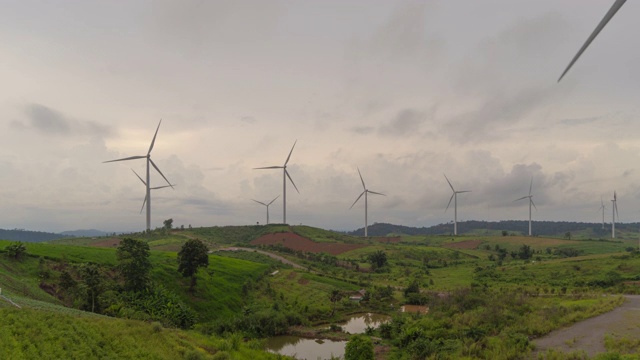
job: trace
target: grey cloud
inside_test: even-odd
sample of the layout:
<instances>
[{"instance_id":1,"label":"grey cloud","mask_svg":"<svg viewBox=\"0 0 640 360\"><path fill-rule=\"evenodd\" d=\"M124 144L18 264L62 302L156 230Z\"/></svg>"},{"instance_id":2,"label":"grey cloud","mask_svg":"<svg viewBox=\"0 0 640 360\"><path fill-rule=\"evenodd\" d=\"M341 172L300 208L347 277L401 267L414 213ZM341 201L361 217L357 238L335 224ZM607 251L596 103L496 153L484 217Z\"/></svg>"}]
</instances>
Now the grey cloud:
<instances>
[{"instance_id":1,"label":"grey cloud","mask_svg":"<svg viewBox=\"0 0 640 360\"><path fill-rule=\"evenodd\" d=\"M24 110L27 119L23 121L13 121L12 126L16 129L31 129L49 135L69 136L80 135L85 136L106 137L114 135L114 130L109 126L102 125L92 121L80 120L76 120L69 117L56 110L40 104L32 103L26 106Z\"/></svg>"},{"instance_id":2,"label":"grey cloud","mask_svg":"<svg viewBox=\"0 0 640 360\"><path fill-rule=\"evenodd\" d=\"M504 131L503 126L516 124L524 117L529 115L533 112L541 107L553 98L553 93L546 88L537 87L533 88L523 89L509 96L501 95L495 95L487 100L475 110L456 116L444 124L443 132L447 134L453 141L462 142L469 142L476 143L485 141L496 140L500 133Z\"/></svg>"},{"instance_id":3,"label":"grey cloud","mask_svg":"<svg viewBox=\"0 0 640 360\"><path fill-rule=\"evenodd\" d=\"M416 134L420 129L420 125L426 120L426 116L424 113L411 109L404 109L399 112L389 123L380 127L378 131L380 135L401 136L406 136Z\"/></svg>"},{"instance_id":4,"label":"grey cloud","mask_svg":"<svg viewBox=\"0 0 640 360\"><path fill-rule=\"evenodd\" d=\"M242 116L240 119L240 121L251 124L256 122L257 121L254 117L250 116Z\"/></svg>"},{"instance_id":5,"label":"grey cloud","mask_svg":"<svg viewBox=\"0 0 640 360\"><path fill-rule=\"evenodd\" d=\"M356 134L365 135L372 133L375 131L374 127L370 126L357 126L359 127L354 127L350 129L350 131L356 133Z\"/></svg>"}]
</instances>

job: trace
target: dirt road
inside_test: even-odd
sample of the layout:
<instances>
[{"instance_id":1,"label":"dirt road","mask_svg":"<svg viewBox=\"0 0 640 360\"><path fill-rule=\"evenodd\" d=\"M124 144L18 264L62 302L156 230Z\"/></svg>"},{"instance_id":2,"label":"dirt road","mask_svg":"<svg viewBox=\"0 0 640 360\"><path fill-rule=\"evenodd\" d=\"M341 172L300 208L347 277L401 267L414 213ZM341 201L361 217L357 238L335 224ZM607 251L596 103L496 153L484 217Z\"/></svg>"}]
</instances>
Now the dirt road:
<instances>
[{"instance_id":1,"label":"dirt road","mask_svg":"<svg viewBox=\"0 0 640 360\"><path fill-rule=\"evenodd\" d=\"M220 251L245 251L256 252L268 256L281 262L285 264L290 265L294 268L299 269L306 269L306 268L287 259L281 256L268 252L260 250L250 248L236 247L228 247L217 250Z\"/></svg>"},{"instance_id":2,"label":"dirt road","mask_svg":"<svg viewBox=\"0 0 640 360\"><path fill-rule=\"evenodd\" d=\"M606 352L604 341L605 335L609 334L618 337L625 337L631 339L640 339L640 295L625 295L626 301L619 307L607 313L582 321L564 329L557 330L540 339L534 340L536 347L533 359L537 353L544 352L548 349L553 348L566 352L580 351L584 351L590 356L595 356L596 354Z\"/></svg>"}]
</instances>

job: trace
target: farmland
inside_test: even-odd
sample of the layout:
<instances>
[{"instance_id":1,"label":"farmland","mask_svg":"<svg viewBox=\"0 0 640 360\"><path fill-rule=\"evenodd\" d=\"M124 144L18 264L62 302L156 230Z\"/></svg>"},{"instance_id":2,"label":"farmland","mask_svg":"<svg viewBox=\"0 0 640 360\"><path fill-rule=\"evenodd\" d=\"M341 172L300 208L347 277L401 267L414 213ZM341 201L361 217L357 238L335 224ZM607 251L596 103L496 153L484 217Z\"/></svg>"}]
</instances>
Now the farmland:
<instances>
[{"instance_id":1,"label":"farmland","mask_svg":"<svg viewBox=\"0 0 640 360\"><path fill-rule=\"evenodd\" d=\"M365 239L308 227L274 225L270 226L220 227L129 235L150 245L151 281L197 314L196 326L185 332L189 344L157 351L168 354L189 354L206 358L228 348L225 337L232 333L251 340L294 331L315 332L318 325L338 322L348 314L363 312L385 313L394 316L390 324L370 334L381 338L386 360L427 358L438 352L442 358L479 358L518 359L534 351L534 339L562 327L613 309L625 300L621 297L602 294L639 294L640 255L631 249L636 242L629 240L593 240L512 236L409 236ZM0 262L0 282L4 293L23 303L34 318L48 314L60 314L62 323L94 315L81 311L82 304L61 295L61 274L89 263L96 263L116 286L100 298L103 310L117 297L117 278L115 250L121 237L65 239L47 244L28 244L26 258ZM177 273L176 252L188 239L201 238L214 253L209 256L210 267L197 273L198 284L192 294L187 291L188 281ZM257 252L214 252L230 245L259 248L275 253L301 265L303 269L294 269ZM421 315L402 315L396 311L403 304L429 305L429 313ZM261 354L259 343L235 344L238 359L253 351ZM633 353L638 347L609 341L609 353ZM125 321L137 325L136 320L114 319L128 313L111 311L99 321ZM367 294L361 302L349 301L348 296L363 288ZM162 334L182 334L167 323L160 325ZM108 342L104 333L86 328L87 333ZM551 358L563 359L561 351L551 350ZM1 311L20 311L1 302ZM203 343L201 335L214 336L213 341ZM24 354L38 354L41 349L31 349ZM0 241L0 250L12 243ZM331 301L330 293L342 294ZM77 354L84 354L85 348L77 348ZM131 319L146 317L136 313Z\"/></svg>"}]
</instances>

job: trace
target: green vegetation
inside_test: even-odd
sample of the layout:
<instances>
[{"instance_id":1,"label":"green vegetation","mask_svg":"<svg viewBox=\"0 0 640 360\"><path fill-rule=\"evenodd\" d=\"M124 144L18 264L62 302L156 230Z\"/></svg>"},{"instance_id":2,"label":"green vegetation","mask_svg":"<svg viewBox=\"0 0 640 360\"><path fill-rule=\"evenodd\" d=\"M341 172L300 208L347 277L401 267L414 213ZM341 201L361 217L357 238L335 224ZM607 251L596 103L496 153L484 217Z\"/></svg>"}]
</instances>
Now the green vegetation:
<instances>
[{"instance_id":1,"label":"green vegetation","mask_svg":"<svg viewBox=\"0 0 640 360\"><path fill-rule=\"evenodd\" d=\"M635 250L636 240L588 240L575 230L563 238L522 237L500 234L456 237L415 235L387 241L357 238L307 226L268 225L177 229L162 228L147 234L130 234L125 238L67 239L50 243L25 244L20 256L14 256L13 243L0 240L0 288L34 318L51 316L65 324L78 320L77 330L86 332L87 341L67 329L52 327L81 343L60 356L97 358L116 341L92 327L92 320L124 336L137 336L141 342L163 341L176 349L159 348L150 358L220 358L275 358L261 351L260 342L253 339L294 332L313 335L355 313L374 312L392 314L393 320L376 330L368 329L366 334L382 339L380 345L387 348L386 360L434 358L449 359L467 358L520 359L531 353L535 337L615 308L623 298L604 294L640 293L640 255ZM263 234L291 231L318 242L362 244L360 248L335 255L274 247L269 250L302 266L298 269L255 251L222 251L207 255L207 251L238 245L250 248L250 242ZM605 340L609 353L629 354L638 351L637 338L613 335ZM0 346L0 354L19 345L19 358L38 357L46 345L25 345L11 332L12 341ZM406 304L427 306L427 314L399 313L399 307ZM124 332L118 328L144 328L152 336L169 336L159 340ZM0 299L0 312L18 312L22 310ZM540 356L562 359L573 356L552 350ZM137 358L131 348L118 357ZM347 339L350 335L333 331L330 336Z\"/></svg>"},{"instance_id":2,"label":"green vegetation","mask_svg":"<svg viewBox=\"0 0 640 360\"><path fill-rule=\"evenodd\" d=\"M191 280L189 290L192 294L197 281L196 274L200 268L206 268L209 264L208 249L204 243L197 239L190 239L182 246L177 259L179 264L178 271L185 277L189 277Z\"/></svg>"}]
</instances>

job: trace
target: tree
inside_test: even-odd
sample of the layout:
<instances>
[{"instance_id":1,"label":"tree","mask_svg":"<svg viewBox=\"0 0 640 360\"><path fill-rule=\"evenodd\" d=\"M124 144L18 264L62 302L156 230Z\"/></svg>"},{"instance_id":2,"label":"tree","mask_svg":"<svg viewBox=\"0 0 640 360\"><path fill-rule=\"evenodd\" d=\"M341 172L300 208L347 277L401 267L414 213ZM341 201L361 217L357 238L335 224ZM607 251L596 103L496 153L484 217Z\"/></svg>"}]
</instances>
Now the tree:
<instances>
[{"instance_id":1,"label":"tree","mask_svg":"<svg viewBox=\"0 0 640 360\"><path fill-rule=\"evenodd\" d=\"M20 259L25 253L26 255L26 246L21 242L14 242L6 247L5 250L9 258L18 259Z\"/></svg>"},{"instance_id":2,"label":"tree","mask_svg":"<svg viewBox=\"0 0 640 360\"><path fill-rule=\"evenodd\" d=\"M529 259L532 257L533 253L533 251L529 245L523 244L519 250L518 255L519 258L525 260Z\"/></svg>"},{"instance_id":3,"label":"tree","mask_svg":"<svg viewBox=\"0 0 640 360\"><path fill-rule=\"evenodd\" d=\"M145 289L148 285L150 279L149 275L152 265L149 259L150 251L149 245L146 242L129 238L125 238L121 242L117 249L116 254L118 265L118 269L121 275L124 279L124 289L130 291L140 291Z\"/></svg>"},{"instance_id":4,"label":"tree","mask_svg":"<svg viewBox=\"0 0 640 360\"><path fill-rule=\"evenodd\" d=\"M207 267L209 263L208 252L207 246L199 239L189 239L182 247L178 255L178 260L179 266L178 271L185 277L191 277L191 282L189 290L192 293L196 283L196 273L200 267Z\"/></svg>"},{"instance_id":5,"label":"tree","mask_svg":"<svg viewBox=\"0 0 640 360\"><path fill-rule=\"evenodd\" d=\"M368 256L368 259L374 269L378 269L383 267L388 264L387 263L387 257L385 252L381 250L378 250Z\"/></svg>"},{"instance_id":6,"label":"tree","mask_svg":"<svg viewBox=\"0 0 640 360\"><path fill-rule=\"evenodd\" d=\"M172 229L173 219L171 218L163 221L164 227L166 230L170 230Z\"/></svg>"},{"instance_id":7,"label":"tree","mask_svg":"<svg viewBox=\"0 0 640 360\"><path fill-rule=\"evenodd\" d=\"M343 296L343 294L339 291L341 290L334 289L330 294L329 298L331 302L333 305L331 316L333 316L335 312L337 302L341 300Z\"/></svg>"},{"instance_id":8,"label":"tree","mask_svg":"<svg viewBox=\"0 0 640 360\"><path fill-rule=\"evenodd\" d=\"M85 286L87 291L87 305L90 305L91 312L95 312L96 304L96 300L98 296L102 293L103 289L103 276L100 271L99 267L93 263L86 263L81 267L80 272Z\"/></svg>"},{"instance_id":9,"label":"tree","mask_svg":"<svg viewBox=\"0 0 640 360\"><path fill-rule=\"evenodd\" d=\"M345 352L344 360L372 360L375 358L374 347L372 342L370 338L364 335L355 335L350 338L346 345Z\"/></svg>"}]
</instances>

